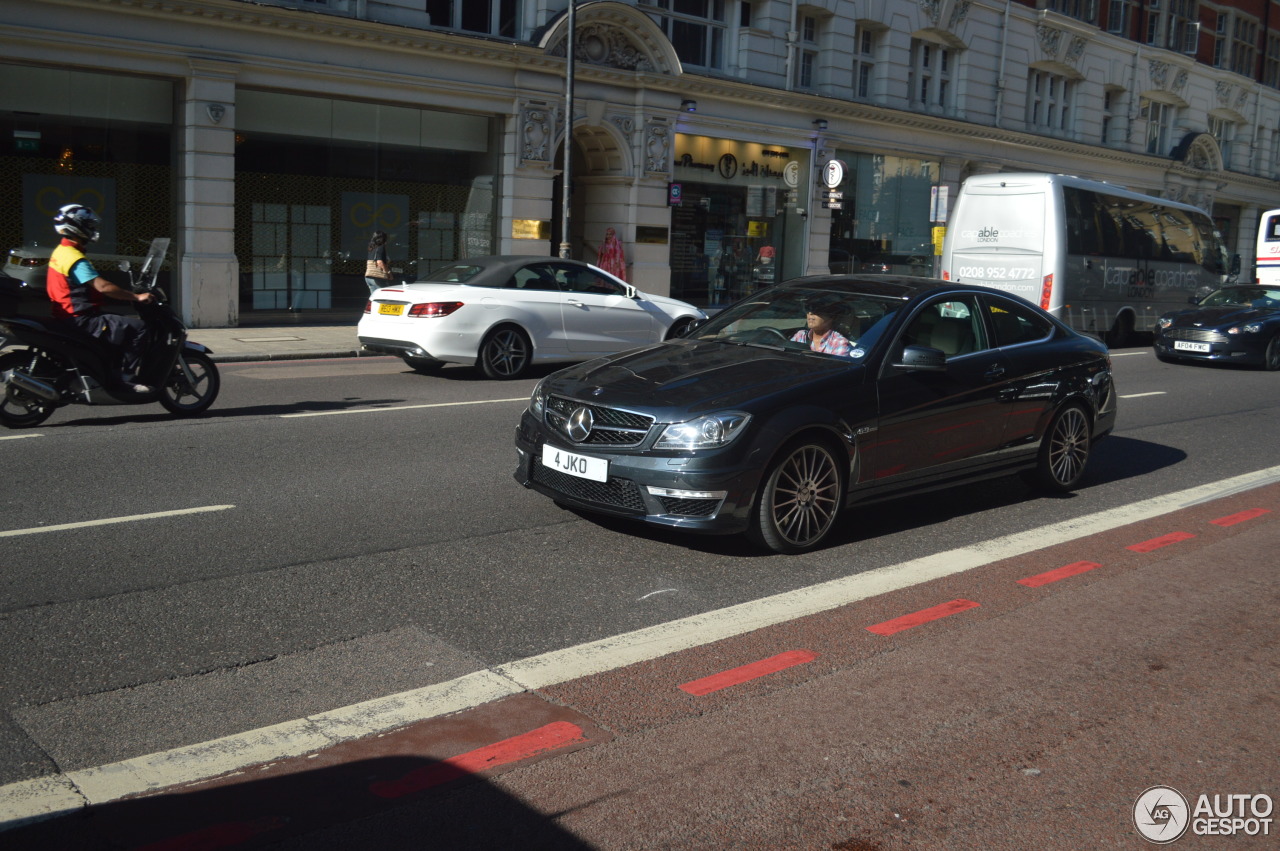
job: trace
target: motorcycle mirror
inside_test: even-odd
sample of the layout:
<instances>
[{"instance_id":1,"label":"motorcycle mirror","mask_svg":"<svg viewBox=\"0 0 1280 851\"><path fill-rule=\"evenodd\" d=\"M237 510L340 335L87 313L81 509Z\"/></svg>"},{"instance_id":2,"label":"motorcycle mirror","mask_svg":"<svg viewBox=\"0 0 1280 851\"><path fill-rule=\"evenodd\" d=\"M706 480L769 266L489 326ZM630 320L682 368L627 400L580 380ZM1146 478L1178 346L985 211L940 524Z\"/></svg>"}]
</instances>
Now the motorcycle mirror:
<instances>
[{"instance_id":1,"label":"motorcycle mirror","mask_svg":"<svg viewBox=\"0 0 1280 851\"><path fill-rule=\"evenodd\" d=\"M127 272L131 270L132 266L131 262L127 260L119 261L119 270Z\"/></svg>"}]
</instances>

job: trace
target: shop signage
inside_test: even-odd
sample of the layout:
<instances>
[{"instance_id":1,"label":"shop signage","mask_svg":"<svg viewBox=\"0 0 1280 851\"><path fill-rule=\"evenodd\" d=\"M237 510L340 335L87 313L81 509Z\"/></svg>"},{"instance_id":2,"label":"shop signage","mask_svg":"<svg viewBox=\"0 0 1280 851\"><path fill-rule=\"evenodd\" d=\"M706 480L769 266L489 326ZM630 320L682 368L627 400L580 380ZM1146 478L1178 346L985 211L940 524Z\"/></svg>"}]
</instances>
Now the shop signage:
<instances>
[{"instance_id":1,"label":"shop signage","mask_svg":"<svg viewBox=\"0 0 1280 851\"><path fill-rule=\"evenodd\" d=\"M670 183L668 187L668 202L669 206L679 206L682 202L682 184L678 183Z\"/></svg>"},{"instance_id":2,"label":"shop signage","mask_svg":"<svg viewBox=\"0 0 1280 851\"><path fill-rule=\"evenodd\" d=\"M838 159L832 159L825 164L823 171L823 184L829 189L835 189L840 186L844 179L847 169L845 163Z\"/></svg>"},{"instance_id":3,"label":"shop signage","mask_svg":"<svg viewBox=\"0 0 1280 851\"><path fill-rule=\"evenodd\" d=\"M781 180L792 186L793 179L797 184L801 166L788 150L759 147L748 143L735 143L701 137L685 137L696 141L696 144L681 146L685 149L674 160L674 168L715 175L724 181L757 182L761 180Z\"/></svg>"},{"instance_id":4,"label":"shop signage","mask_svg":"<svg viewBox=\"0 0 1280 851\"><path fill-rule=\"evenodd\" d=\"M517 219L512 221L512 239L527 239L542 240L549 239L551 234L551 222L542 220L533 220Z\"/></svg>"}]
</instances>

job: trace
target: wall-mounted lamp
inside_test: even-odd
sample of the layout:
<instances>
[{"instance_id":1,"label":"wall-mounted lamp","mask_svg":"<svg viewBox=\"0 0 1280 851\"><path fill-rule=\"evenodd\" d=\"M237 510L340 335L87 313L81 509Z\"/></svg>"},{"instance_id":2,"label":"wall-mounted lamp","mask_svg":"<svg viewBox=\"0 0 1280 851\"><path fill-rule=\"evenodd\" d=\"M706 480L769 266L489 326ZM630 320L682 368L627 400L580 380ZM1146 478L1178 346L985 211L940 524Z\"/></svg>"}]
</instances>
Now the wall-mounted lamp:
<instances>
[{"instance_id":1,"label":"wall-mounted lamp","mask_svg":"<svg viewBox=\"0 0 1280 851\"><path fill-rule=\"evenodd\" d=\"M828 128L828 120L819 118L813 121L814 128L818 131L826 131Z\"/></svg>"},{"instance_id":2,"label":"wall-mounted lamp","mask_svg":"<svg viewBox=\"0 0 1280 851\"><path fill-rule=\"evenodd\" d=\"M686 99L681 102L681 110L688 112L697 112L697 104L696 100L690 99Z\"/></svg>"}]
</instances>

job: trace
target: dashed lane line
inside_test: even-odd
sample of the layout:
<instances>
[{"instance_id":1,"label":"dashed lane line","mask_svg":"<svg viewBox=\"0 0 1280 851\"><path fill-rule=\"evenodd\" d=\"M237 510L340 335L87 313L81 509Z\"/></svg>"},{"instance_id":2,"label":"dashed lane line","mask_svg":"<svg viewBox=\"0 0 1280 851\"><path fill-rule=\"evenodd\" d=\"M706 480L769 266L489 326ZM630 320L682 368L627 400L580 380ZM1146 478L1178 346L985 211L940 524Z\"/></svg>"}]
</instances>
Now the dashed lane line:
<instances>
[{"instance_id":1,"label":"dashed lane line","mask_svg":"<svg viewBox=\"0 0 1280 851\"><path fill-rule=\"evenodd\" d=\"M1167 391L1151 391L1153 392L1148 392L1132 394L1121 394L1118 398L1125 399L1133 399L1154 396L1167 395Z\"/></svg>"},{"instance_id":2,"label":"dashed lane line","mask_svg":"<svg viewBox=\"0 0 1280 851\"><path fill-rule=\"evenodd\" d=\"M0 787L0 830L22 822L138 794L196 782L249 767L314 752L345 742L479 706L502 698L647 661L965 571L1280 482L1278 466L992 540L552 652L477 671L454 680L211 741L94 767L26 780Z\"/></svg>"},{"instance_id":3,"label":"dashed lane line","mask_svg":"<svg viewBox=\"0 0 1280 851\"><path fill-rule=\"evenodd\" d=\"M171 517L227 510L236 507L232 505L214 505L191 508L85 521L4 531L0 531L0 538L12 537L93 527Z\"/></svg>"},{"instance_id":4,"label":"dashed lane line","mask_svg":"<svg viewBox=\"0 0 1280 851\"><path fill-rule=\"evenodd\" d=\"M6 435L0 435L0 440L14 440L37 437L43 437L44 435L40 433L26 433L28 434Z\"/></svg>"}]
</instances>

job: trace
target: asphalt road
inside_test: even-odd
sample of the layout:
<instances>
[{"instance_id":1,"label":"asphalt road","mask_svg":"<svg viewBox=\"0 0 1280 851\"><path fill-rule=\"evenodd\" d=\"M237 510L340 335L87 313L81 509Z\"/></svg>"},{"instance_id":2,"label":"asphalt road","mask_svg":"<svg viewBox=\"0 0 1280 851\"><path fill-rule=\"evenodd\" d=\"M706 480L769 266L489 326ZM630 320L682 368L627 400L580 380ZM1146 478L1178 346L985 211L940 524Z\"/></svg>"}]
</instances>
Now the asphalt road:
<instances>
[{"instance_id":1,"label":"asphalt road","mask_svg":"<svg viewBox=\"0 0 1280 851\"><path fill-rule=\"evenodd\" d=\"M512 482L511 430L534 380L497 384L455 367L436 377L416 376L390 358L223 365L224 393L208 418L172 421L158 408L64 409L31 436L0 441L5 474L0 603L0 706L0 783L10 784L216 739L387 695L453 680L474 671L659 625L1080 518L1122 512L1135 502L1280 465L1273 434L1278 395L1272 373L1161 365L1141 349L1114 359L1121 402L1118 433L1098 446L1085 487L1070 499L1036 499L1014 479L858 510L830 548L800 558L759 554L737 539L693 538L577 516Z\"/></svg>"}]
</instances>

